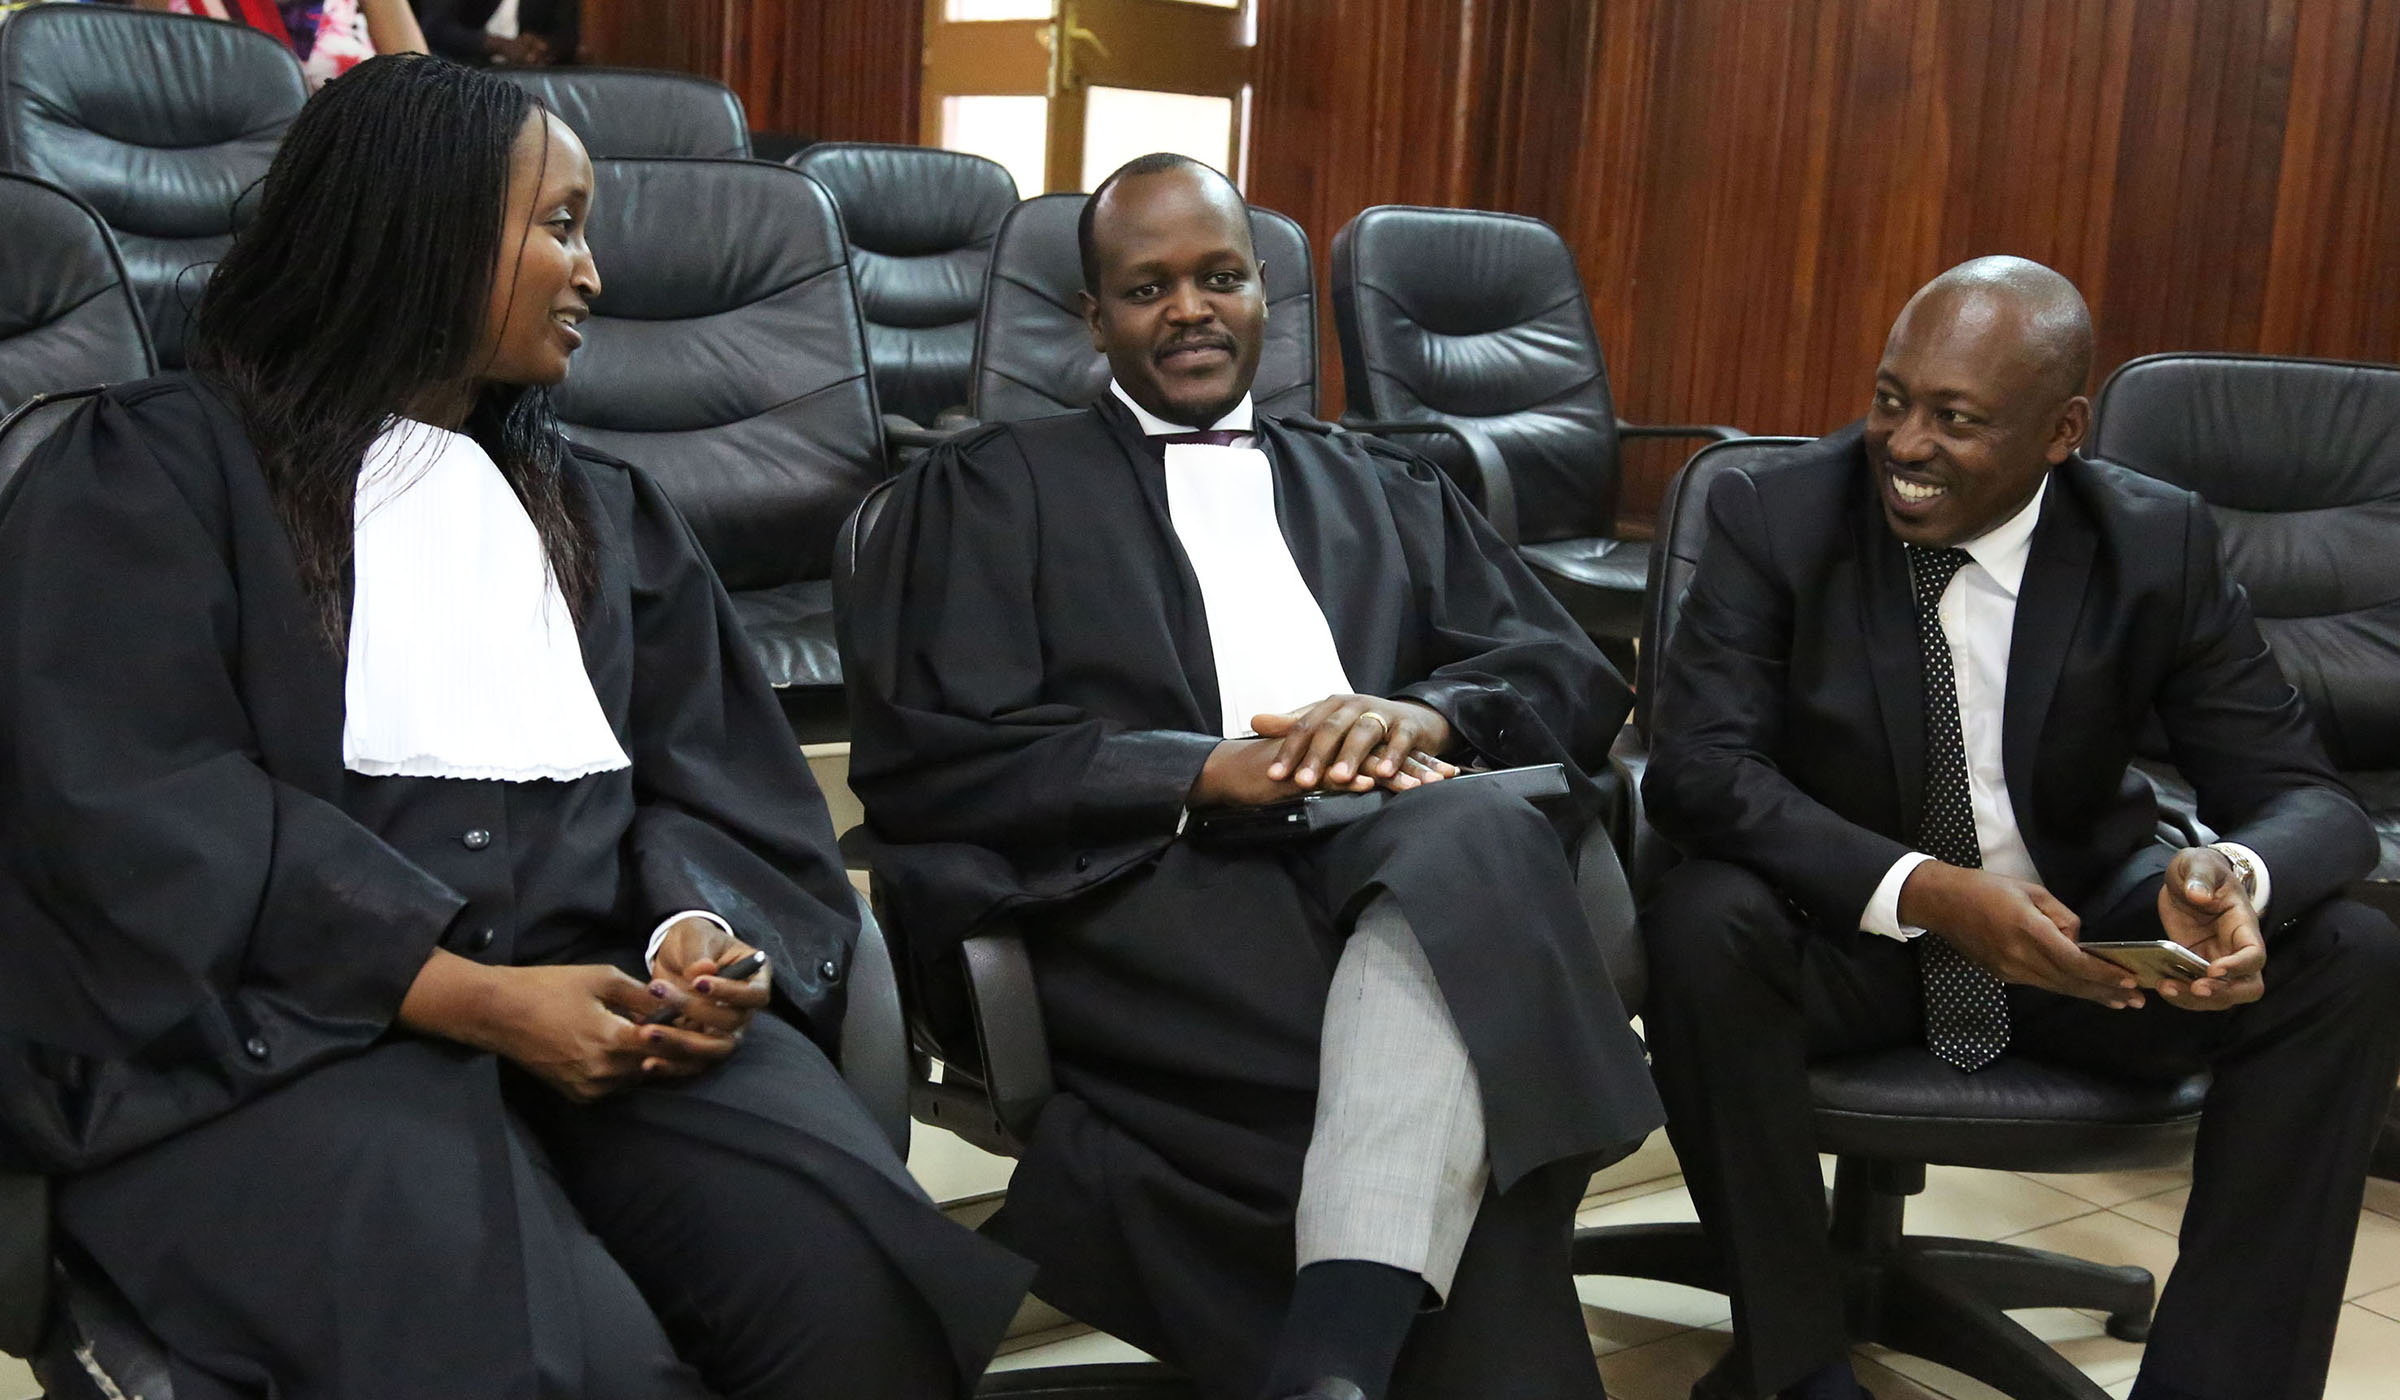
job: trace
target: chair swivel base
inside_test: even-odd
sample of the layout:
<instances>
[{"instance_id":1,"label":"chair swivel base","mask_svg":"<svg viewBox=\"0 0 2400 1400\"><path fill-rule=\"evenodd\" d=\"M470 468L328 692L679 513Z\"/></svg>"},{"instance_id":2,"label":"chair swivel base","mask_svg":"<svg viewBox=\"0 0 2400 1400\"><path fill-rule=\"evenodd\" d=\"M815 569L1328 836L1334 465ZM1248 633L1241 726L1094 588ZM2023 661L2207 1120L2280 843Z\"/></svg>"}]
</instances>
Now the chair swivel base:
<instances>
[{"instance_id":1,"label":"chair swivel base","mask_svg":"<svg viewBox=\"0 0 2400 1400\"><path fill-rule=\"evenodd\" d=\"M2018 1400L2103 1400L2104 1390L2005 1312L2011 1308L2066 1307L2103 1311L2109 1336L2134 1343L2146 1339L2155 1297L2154 1281L2146 1269L2098 1264L2052 1252L2002 1243L1902 1234L1904 1197L1922 1189L1923 1167L1844 1158L1838 1168L1831 1230L1853 1341L1887 1346L1966 1374ZM1696 1223L1587 1228L1575 1233L1574 1273L1645 1278L1718 1292L1727 1291L1720 1263Z\"/></svg>"}]
</instances>

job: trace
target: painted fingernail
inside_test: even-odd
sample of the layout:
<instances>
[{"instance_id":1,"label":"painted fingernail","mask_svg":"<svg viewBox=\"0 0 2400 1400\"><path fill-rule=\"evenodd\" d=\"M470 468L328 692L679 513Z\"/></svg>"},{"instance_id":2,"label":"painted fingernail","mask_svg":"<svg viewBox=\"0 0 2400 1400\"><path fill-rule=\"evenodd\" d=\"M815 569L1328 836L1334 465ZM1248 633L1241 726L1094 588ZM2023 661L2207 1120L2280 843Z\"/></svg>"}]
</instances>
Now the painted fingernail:
<instances>
[{"instance_id":1,"label":"painted fingernail","mask_svg":"<svg viewBox=\"0 0 2400 1400\"><path fill-rule=\"evenodd\" d=\"M646 1032L646 1039L651 1043L655 1044L662 1043L665 1039L663 1031L656 1029L652 1029Z\"/></svg>"},{"instance_id":2,"label":"painted fingernail","mask_svg":"<svg viewBox=\"0 0 2400 1400\"><path fill-rule=\"evenodd\" d=\"M655 981L648 986L651 993L656 998L665 999L669 994L669 987L664 983Z\"/></svg>"},{"instance_id":3,"label":"painted fingernail","mask_svg":"<svg viewBox=\"0 0 2400 1400\"><path fill-rule=\"evenodd\" d=\"M695 980L694 988L697 993L704 995L714 994L715 986L713 979L703 977Z\"/></svg>"}]
</instances>

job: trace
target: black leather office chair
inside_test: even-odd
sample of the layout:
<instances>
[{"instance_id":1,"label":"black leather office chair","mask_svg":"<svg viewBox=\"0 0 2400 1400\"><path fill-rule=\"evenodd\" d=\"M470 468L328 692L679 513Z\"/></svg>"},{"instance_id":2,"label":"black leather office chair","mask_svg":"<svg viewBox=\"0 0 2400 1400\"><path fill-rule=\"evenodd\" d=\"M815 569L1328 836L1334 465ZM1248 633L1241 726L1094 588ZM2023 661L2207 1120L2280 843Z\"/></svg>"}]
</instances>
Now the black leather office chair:
<instances>
[{"instance_id":1,"label":"black leather office chair","mask_svg":"<svg viewBox=\"0 0 2400 1400\"><path fill-rule=\"evenodd\" d=\"M42 392L144 377L156 368L148 335L113 238L96 212L68 192L31 177L0 174L0 246L8 250L0 265L0 416Z\"/></svg>"},{"instance_id":2,"label":"black leather office chair","mask_svg":"<svg viewBox=\"0 0 2400 1400\"><path fill-rule=\"evenodd\" d=\"M1079 298L1084 288L1075 228L1088 195L1048 194L1027 199L1010 211L996 235L975 344L969 411L977 421L1011 421L1060 413L1090 405L1106 392L1110 374L1104 357L1092 348ZM1313 268L1306 234L1294 220L1273 210L1251 208L1254 248L1262 263L1270 318L1252 397L1260 413L1315 415L1317 405L1317 328Z\"/></svg>"},{"instance_id":3,"label":"black leather office chair","mask_svg":"<svg viewBox=\"0 0 2400 1400\"><path fill-rule=\"evenodd\" d=\"M2098 394L2085 452L2192 490L2208 501L2219 528L2226 568L2246 591L2277 663L2305 699L2327 751L2368 808L2381 838L2382 861L2355 893L2400 918L2400 552L2391 547L2400 537L2400 366L2227 354L2161 354L2131 360L2110 376ZM2190 789L2161 762L2151 770L2171 799L2188 809Z\"/></svg>"},{"instance_id":4,"label":"black leather office chair","mask_svg":"<svg viewBox=\"0 0 2400 1400\"><path fill-rule=\"evenodd\" d=\"M572 372L556 396L570 436L633 462L654 474L687 517L730 592L758 654L804 741L838 738L846 730L828 580L835 535L858 501L890 472L840 222L829 195L814 180L785 166L753 161L661 158L596 161L598 191L588 232L604 285Z\"/></svg>"},{"instance_id":5,"label":"black leather office chair","mask_svg":"<svg viewBox=\"0 0 2400 1400\"><path fill-rule=\"evenodd\" d=\"M223 254L242 218L236 202L266 172L279 140L307 96L298 63L283 45L241 25L102 5L37 5L0 26L0 170L35 176L72 191L100 214L117 240L162 366L180 368L189 309L197 304L209 267Z\"/></svg>"},{"instance_id":6,"label":"black leather office chair","mask_svg":"<svg viewBox=\"0 0 2400 1400\"><path fill-rule=\"evenodd\" d=\"M1738 430L1704 425L1644 426L1617 418L1588 303L1572 253L1550 225L1523 215L1405 206L1380 206L1364 210L1335 236L1331 282L1351 417L1364 421L1441 421L1491 443L1505 467L1501 488L1455 444L1429 441L1425 450L1461 477L1502 537L1515 544L1587 631L1621 660L1642 625L1648 546L1617 537L1620 441L1629 437L1732 438Z\"/></svg>"},{"instance_id":7,"label":"black leather office chair","mask_svg":"<svg viewBox=\"0 0 2400 1400\"><path fill-rule=\"evenodd\" d=\"M2261 629L2286 676L2303 695L2329 753L2366 807L2381 840L2380 863L2351 893L2400 920L2400 554L2391 547L2400 537L2400 366L2229 354L2174 353L2135 358L2110 375L2097 398L2086 453L2193 490L2209 502L2221 535L2226 567L2247 592ZM2145 766L2168 804L2206 840L2191 790L2160 753ZM2400 1179L2400 1097L2396 1101L2376 1160L2378 1173Z\"/></svg>"},{"instance_id":8,"label":"black leather office chair","mask_svg":"<svg viewBox=\"0 0 2400 1400\"><path fill-rule=\"evenodd\" d=\"M932 424L945 410L965 410L985 280L1000 225L1019 200L1015 183L1005 167L983 157L926 147L860 143L826 143L807 148L786 162L825 185L842 213L879 401L884 411L918 424Z\"/></svg>"},{"instance_id":9,"label":"black leather office chair","mask_svg":"<svg viewBox=\"0 0 2400 1400\"><path fill-rule=\"evenodd\" d=\"M1810 1073L1820 1150L1837 1156L1831 1228L1854 1338L1926 1357L2023 1400L2101 1400L2103 1391L2003 1310L2063 1306L2104 1311L2110 1335L2137 1342L2146 1336L2156 1285L2142 1269L2101 1265L2023 1246L1906 1234L1905 1198L1923 1189L1927 1164L2048 1172L2095 1172L2170 1167L2188 1160L2209 1080L2203 1073L2168 1085L2111 1080L2010 1055L1972 1076L1961 1075L1921 1048L1905 1048L1814 1064ZM1706 535L1705 497L1710 483L1725 470L1754 465L1804 439L1752 438L1706 445L1673 480L1661 513L1642 640L1642 705L1635 735L1646 738L1658 722L1655 667L1670 639ZM1720 1263L1696 1224L1683 1223L1587 1228L1575 1238L1576 1272L1650 1278L1724 1292ZM1638 890L1674 857L1651 832L1635 875Z\"/></svg>"},{"instance_id":10,"label":"black leather office chair","mask_svg":"<svg viewBox=\"0 0 2400 1400\"><path fill-rule=\"evenodd\" d=\"M722 83L689 74L626 68L566 66L493 69L495 74L522 87L566 122L582 141L592 159L695 156L748 159L752 153L745 112L738 96Z\"/></svg>"},{"instance_id":11,"label":"black leather office chair","mask_svg":"<svg viewBox=\"0 0 2400 1400\"><path fill-rule=\"evenodd\" d=\"M0 1171L0 1351L28 1359L50 1400L172 1400L165 1354L104 1277L70 1251L55 1252L50 1232L47 1180L37 1175ZM865 899L857 900L862 929L852 966L838 1054L842 1073L896 1152L905 1157L909 1143L910 1056L896 978L881 929ZM0 420L0 512L7 508L10 484L36 449L97 391L89 389L39 397Z\"/></svg>"},{"instance_id":12,"label":"black leather office chair","mask_svg":"<svg viewBox=\"0 0 2400 1400\"><path fill-rule=\"evenodd\" d=\"M910 1107L917 1121L948 1130L989 1153L1020 1157L1044 1105L1056 1091L1043 1016L1020 924L1004 919L954 949L913 946L886 906L877 887L877 907L892 949L909 1030L912 1071ZM1633 896L1604 824L1597 824L1577 852L1577 878L1583 906L1619 993L1631 1006L1641 998L1642 959ZM1188 1388L1169 1368L1154 1365L1119 1365L1007 1373L989 1378L979 1394L1082 1396L1089 1400L1118 1396L1182 1397ZM836 606L852 584L860 544L873 528L888 497L889 485L871 492L843 530L835 562Z\"/></svg>"}]
</instances>

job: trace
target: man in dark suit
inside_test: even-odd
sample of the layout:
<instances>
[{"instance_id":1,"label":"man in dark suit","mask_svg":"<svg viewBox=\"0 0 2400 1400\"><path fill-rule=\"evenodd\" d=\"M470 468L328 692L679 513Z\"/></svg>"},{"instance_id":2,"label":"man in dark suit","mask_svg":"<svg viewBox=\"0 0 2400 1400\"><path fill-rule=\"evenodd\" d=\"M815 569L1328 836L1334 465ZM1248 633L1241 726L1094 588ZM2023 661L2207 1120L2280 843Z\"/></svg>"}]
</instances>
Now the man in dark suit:
<instances>
[{"instance_id":1,"label":"man in dark suit","mask_svg":"<svg viewBox=\"0 0 2400 1400\"><path fill-rule=\"evenodd\" d=\"M1953 268L1914 296L1890 333L1866 421L1712 485L1707 543L1660 677L1656 745L1644 789L1655 824L1691 858L1668 875L1643 918L1654 974L1645 1026L1687 1181L1732 1279L1738 1346L1694 1394L1855 1397L1804 1076L1808 1060L1918 1042L1966 1073L2007 1052L2137 1077L2213 1070L2180 1254L2152 1328L2136 1400L2293 1400L2322 1392L2370 1146L2400 1058L2400 937L2383 917L2338 896L2375 858L2373 830L2334 774L2220 559L2209 511L2191 494L2075 455L2088 421L2089 315L2071 283L2036 263L1991 257ZM2153 715L2222 843L2172 852L2155 839L2154 798L2127 761ZM2209 961L2205 975L2146 988L2078 941L2167 937Z\"/></svg>"}]
</instances>

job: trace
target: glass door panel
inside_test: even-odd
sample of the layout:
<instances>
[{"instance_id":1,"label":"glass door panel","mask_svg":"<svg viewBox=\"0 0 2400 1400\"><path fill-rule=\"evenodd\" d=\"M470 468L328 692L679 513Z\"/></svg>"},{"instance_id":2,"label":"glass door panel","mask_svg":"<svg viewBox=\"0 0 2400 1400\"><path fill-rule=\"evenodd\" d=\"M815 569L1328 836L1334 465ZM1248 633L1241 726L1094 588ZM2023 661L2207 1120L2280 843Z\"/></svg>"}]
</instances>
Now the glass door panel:
<instances>
[{"instance_id":1,"label":"glass door panel","mask_svg":"<svg viewBox=\"0 0 2400 1400\"><path fill-rule=\"evenodd\" d=\"M1229 97L1095 86L1087 89L1081 189L1091 190L1126 161L1151 152L1169 151L1189 156L1222 170L1237 171L1233 142L1238 104Z\"/></svg>"}]
</instances>

